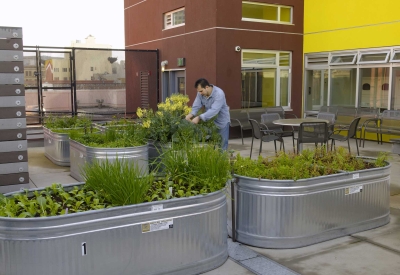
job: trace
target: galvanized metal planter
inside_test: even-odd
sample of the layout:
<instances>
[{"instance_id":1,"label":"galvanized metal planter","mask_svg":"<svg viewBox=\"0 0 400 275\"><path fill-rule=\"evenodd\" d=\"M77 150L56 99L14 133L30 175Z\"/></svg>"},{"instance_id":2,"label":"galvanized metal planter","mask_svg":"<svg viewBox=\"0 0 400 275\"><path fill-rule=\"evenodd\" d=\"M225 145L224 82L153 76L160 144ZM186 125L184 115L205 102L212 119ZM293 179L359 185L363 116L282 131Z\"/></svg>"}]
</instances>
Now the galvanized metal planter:
<instances>
[{"instance_id":1,"label":"galvanized metal planter","mask_svg":"<svg viewBox=\"0 0 400 275\"><path fill-rule=\"evenodd\" d=\"M69 135L65 133L56 133L47 128L43 126L44 140L44 144L45 156L55 164L62 166L70 166L70 154Z\"/></svg>"},{"instance_id":2,"label":"galvanized metal planter","mask_svg":"<svg viewBox=\"0 0 400 275\"><path fill-rule=\"evenodd\" d=\"M236 239L240 242L254 246L266 248L294 248L301 247L385 225L389 222L390 204L389 200L390 192L390 165L384 167L358 171L349 173L345 172L333 175L295 181L291 180L263 180L236 175L237 179L235 195L236 223ZM229 198L228 207L228 232L232 237L231 214L231 202Z\"/></svg>"},{"instance_id":3,"label":"galvanized metal planter","mask_svg":"<svg viewBox=\"0 0 400 275\"><path fill-rule=\"evenodd\" d=\"M227 260L226 195L223 190L203 196L169 200L79 213L53 217L20 219L0 217L0 274L5 275L23 274L38 275L48 274L57 275L78 275L85 274L108 275L150 275L164 274L185 275L202 273L220 266Z\"/></svg>"},{"instance_id":4,"label":"galvanized metal planter","mask_svg":"<svg viewBox=\"0 0 400 275\"><path fill-rule=\"evenodd\" d=\"M127 160L130 162L137 164L142 171L147 174L148 172L148 145L139 146L135 147L113 148L104 148L92 147L86 146L76 141L70 139L70 159L71 163L70 168L70 175L74 178L79 181L83 181L84 180L81 174L81 168L86 162L91 163L96 159L98 161L105 161L106 159L111 162L118 158Z\"/></svg>"}]
</instances>

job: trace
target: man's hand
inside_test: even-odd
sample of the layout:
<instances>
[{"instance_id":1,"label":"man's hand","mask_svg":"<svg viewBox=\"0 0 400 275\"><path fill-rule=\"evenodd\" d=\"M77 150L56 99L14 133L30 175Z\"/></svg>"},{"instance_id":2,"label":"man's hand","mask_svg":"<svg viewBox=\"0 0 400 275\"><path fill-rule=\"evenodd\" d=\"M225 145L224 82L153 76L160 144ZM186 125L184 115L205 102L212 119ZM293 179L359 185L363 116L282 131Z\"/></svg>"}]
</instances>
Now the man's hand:
<instances>
[{"instance_id":1,"label":"man's hand","mask_svg":"<svg viewBox=\"0 0 400 275\"><path fill-rule=\"evenodd\" d=\"M185 118L187 121L191 121L191 118L194 116L192 114L188 114Z\"/></svg>"},{"instance_id":2,"label":"man's hand","mask_svg":"<svg viewBox=\"0 0 400 275\"><path fill-rule=\"evenodd\" d=\"M192 120L190 121L194 124L198 124L200 120L200 117L198 116L196 117Z\"/></svg>"}]
</instances>

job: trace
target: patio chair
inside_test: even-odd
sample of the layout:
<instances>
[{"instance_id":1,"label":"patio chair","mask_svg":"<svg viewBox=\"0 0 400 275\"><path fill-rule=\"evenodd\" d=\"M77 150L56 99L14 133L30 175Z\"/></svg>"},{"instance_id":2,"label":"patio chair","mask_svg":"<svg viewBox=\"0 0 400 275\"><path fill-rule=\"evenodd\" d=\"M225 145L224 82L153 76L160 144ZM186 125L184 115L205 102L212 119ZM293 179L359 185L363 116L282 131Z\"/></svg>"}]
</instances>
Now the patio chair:
<instances>
[{"instance_id":1,"label":"patio chair","mask_svg":"<svg viewBox=\"0 0 400 275\"><path fill-rule=\"evenodd\" d=\"M273 121L281 119L279 113L268 113L266 114L262 114L261 117L261 122L264 126L265 124L266 129L274 132L278 135L282 137L292 137L293 147L294 148L295 147L294 136L294 130L293 126L290 126L292 130L286 131L284 130L284 126L274 124Z\"/></svg>"},{"instance_id":2,"label":"patio chair","mask_svg":"<svg viewBox=\"0 0 400 275\"><path fill-rule=\"evenodd\" d=\"M266 112L269 113L277 113L279 114L281 119L285 119L287 115L291 116L292 118L296 118L298 117L294 114L289 113L285 113L285 111L282 106L275 106L271 107L266 107Z\"/></svg>"},{"instance_id":3,"label":"patio chair","mask_svg":"<svg viewBox=\"0 0 400 275\"><path fill-rule=\"evenodd\" d=\"M243 130L247 130L251 129L251 125L250 125L248 120L249 118L248 112L246 110L240 109L233 109L235 110L230 110L230 127L240 127L241 136L242 140L242 145L244 145L243 132Z\"/></svg>"},{"instance_id":4,"label":"patio chair","mask_svg":"<svg viewBox=\"0 0 400 275\"><path fill-rule=\"evenodd\" d=\"M357 117L351 122L347 131L347 135L345 136L339 134L343 129L336 130L330 137L331 140L332 138L331 149L332 151L332 147L335 146L335 140L343 141L347 141L348 143L348 148L350 153L351 153L350 144L350 138L354 138L353 137L356 139L357 155L359 155L359 151L357 137L356 135L358 127L359 122L361 118L362 117Z\"/></svg>"},{"instance_id":5,"label":"patio chair","mask_svg":"<svg viewBox=\"0 0 400 275\"><path fill-rule=\"evenodd\" d=\"M323 119L329 121L328 126L328 131L329 137L334 131L335 117L336 117L334 113L329 113L321 112L317 114L317 119Z\"/></svg>"},{"instance_id":6,"label":"patio chair","mask_svg":"<svg viewBox=\"0 0 400 275\"><path fill-rule=\"evenodd\" d=\"M297 139L297 155L301 150L299 149L302 143L315 143L316 147L320 142L322 146L324 144L325 144L327 149L327 145L329 137L328 130L328 124L325 122L302 122L299 127L299 131Z\"/></svg>"},{"instance_id":7,"label":"patio chair","mask_svg":"<svg viewBox=\"0 0 400 275\"><path fill-rule=\"evenodd\" d=\"M267 142L274 141L275 151L275 153L277 153L276 140L281 141L280 148L281 149L283 145L283 150L285 150L284 146L284 142L281 136L277 135L274 131L272 131L262 128L262 127L257 121L253 119L249 119L250 124L252 128L252 140L250 154L250 159L252 155L253 143L254 139L258 139L260 140L260 144L259 155L261 154L262 148L262 144L263 142Z\"/></svg>"}]
</instances>

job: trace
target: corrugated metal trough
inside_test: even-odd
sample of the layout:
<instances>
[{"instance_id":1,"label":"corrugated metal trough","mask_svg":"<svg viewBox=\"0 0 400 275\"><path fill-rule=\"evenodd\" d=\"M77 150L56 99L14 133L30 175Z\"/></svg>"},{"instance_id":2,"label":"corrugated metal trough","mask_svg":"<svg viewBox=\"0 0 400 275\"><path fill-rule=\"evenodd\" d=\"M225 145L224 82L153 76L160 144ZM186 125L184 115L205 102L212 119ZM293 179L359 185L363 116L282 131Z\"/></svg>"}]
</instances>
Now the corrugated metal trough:
<instances>
[{"instance_id":1,"label":"corrugated metal trough","mask_svg":"<svg viewBox=\"0 0 400 275\"><path fill-rule=\"evenodd\" d=\"M44 140L44 144L45 156L55 164L62 166L70 166L70 152L69 135L66 133L58 133L54 132L47 128L43 126Z\"/></svg>"},{"instance_id":2,"label":"corrugated metal trough","mask_svg":"<svg viewBox=\"0 0 400 275\"><path fill-rule=\"evenodd\" d=\"M36 275L50 274L55 275L80 275L85 274L108 275L150 275L165 274L184 275L197 274L211 270L223 264L227 259L227 224L226 192L222 190L208 195L154 202L72 214L54 217L21 219L0 217L0 274L5 275L25 274Z\"/></svg>"},{"instance_id":3,"label":"corrugated metal trough","mask_svg":"<svg viewBox=\"0 0 400 275\"><path fill-rule=\"evenodd\" d=\"M95 160L100 161L106 161L106 159L111 162L115 161L116 158L127 160L133 164L137 164L143 173L147 174L149 169L148 164L148 145L138 146L134 147L114 148L102 148L86 146L74 140L70 140L70 175L74 178L79 181L83 181L84 180L81 174L81 167L83 167L85 163L91 163Z\"/></svg>"},{"instance_id":4,"label":"corrugated metal trough","mask_svg":"<svg viewBox=\"0 0 400 275\"><path fill-rule=\"evenodd\" d=\"M351 172L344 172L337 174L295 181L291 180L267 180L236 175L235 191L236 227L236 238L239 242L258 247L269 248L295 248L309 245L382 226L389 222L390 206L390 165L385 167ZM232 237L231 208L231 199L228 195L228 232Z\"/></svg>"}]
</instances>

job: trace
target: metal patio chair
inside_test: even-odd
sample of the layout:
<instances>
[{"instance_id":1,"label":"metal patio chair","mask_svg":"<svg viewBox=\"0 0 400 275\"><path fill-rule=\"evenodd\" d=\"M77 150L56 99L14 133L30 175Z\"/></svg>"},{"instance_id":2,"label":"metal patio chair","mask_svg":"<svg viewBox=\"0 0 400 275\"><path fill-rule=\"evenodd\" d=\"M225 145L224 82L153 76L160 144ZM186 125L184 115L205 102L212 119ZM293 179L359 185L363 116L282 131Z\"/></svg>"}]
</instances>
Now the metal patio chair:
<instances>
[{"instance_id":1,"label":"metal patio chair","mask_svg":"<svg viewBox=\"0 0 400 275\"><path fill-rule=\"evenodd\" d=\"M255 120L253 119L249 119L252 129L252 140L250 154L250 159L252 155L253 143L255 138L260 140L260 144L259 155L261 154L262 148L262 144L263 142L267 142L274 141L275 151L275 153L277 153L276 140L281 141L280 148L281 149L283 145L283 150L285 150L284 146L284 142L281 136L277 135L274 131L268 130L266 129Z\"/></svg>"},{"instance_id":2,"label":"metal patio chair","mask_svg":"<svg viewBox=\"0 0 400 275\"><path fill-rule=\"evenodd\" d=\"M279 113L268 113L266 114L262 114L261 117L261 122L266 128L268 130L274 131L276 134L282 137L292 137L293 147L294 148L295 147L294 134L294 130L293 126L287 126L291 128L291 130L284 131L284 126L274 124L273 121L281 119Z\"/></svg>"},{"instance_id":3,"label":"metal patio chair","mask_svg":"<svg viewBox=\"0 0 400 275\"><path fill-rule=\"evenodd\" d=\"M353 120L350 124L348 130L346 129L344 130L347 130L347 135L345 136L339 134L343 129L336 130L330 137L331 141L332 139L331 147L331 151L335 144L335 140L343 141L347 141L348 143L348 148L350 153L351 153L350 144L350 138L354 138L353 137L356 139L357 155L359 155L359 150L357 138L356 134L357 132L359 122L361 118L362 117L358 117L354 119Z\"/></svg>"},{"instance_id":4,"label":"metal patio chair","mask_svg":"<svg viewBox=\"0 0 400 275\"><path fill-rule=\"evenodd\" d=\"M297 154L301 151L300 148L301 144L306 143L315 143L316 147L320 142L322 146L324 144L325 144L327 149L327 144L329 139L328 126L329 125L325 122L302 122L299 127L299 131L297 139Z\"/></svg>"}]
</instances>

